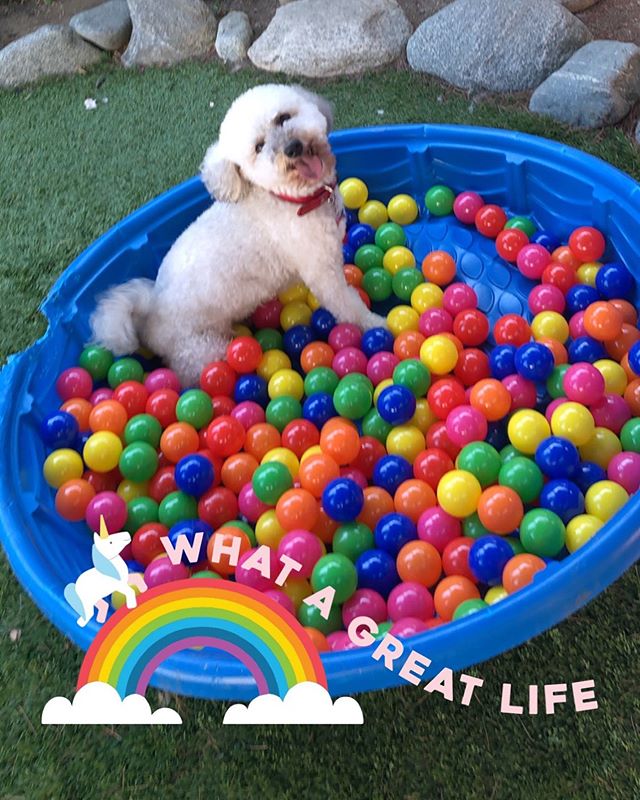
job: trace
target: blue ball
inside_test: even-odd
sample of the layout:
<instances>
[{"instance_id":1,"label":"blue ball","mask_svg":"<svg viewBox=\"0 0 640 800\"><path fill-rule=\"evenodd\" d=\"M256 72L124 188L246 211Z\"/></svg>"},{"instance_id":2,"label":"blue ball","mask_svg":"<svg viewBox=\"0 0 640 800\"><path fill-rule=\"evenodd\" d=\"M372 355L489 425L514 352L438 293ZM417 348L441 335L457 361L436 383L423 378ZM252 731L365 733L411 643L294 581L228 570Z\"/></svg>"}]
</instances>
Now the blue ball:
<instances>
[{"instance_id":1,"label":"blue ball","mask_svg":"<svg viewBox=\"0 0 640 800\"><path fill-rule=\"evenodd\" d=\"M396 491L400 484L409 479L413 478L413 471L411 463L403 457L396 455L385 455L379 459L374 468L373 477L373 484L385 489L389 494L393 495Z\"/></svg>"},{"instance_id":2,"label":"blue ball","mask_svg":"<svg viewBox=\"0 0 640 800\"><path fill-rule=\"evenodd\" d=\"M609 358L602 344L591 337L587 336L582 336L574 340L568 347L568 354L570 363L586 362L591 363L604 358Z\"/></svg>"},{"instance_id":3,"label":"blue ball","mask_svg":"<svg viewBox=\"0 0 640 800\"><path fill-rule=\"evenodd\" d=\"M500 380L516 372L515 361L515 357L517 349L514 345L505 344L503 345L498 345L493 349L489 355L489 361L492 377L495 379Z\"/></svg>"},{"instance_id":4,"label":"blue ball","mask_svg":"<svg viewBox=\"0 0 640 800\"><path fill-rule=\"evenodd\" d=\"M514 552L510 545L503 537L495 535L487 535L478 538L471 547L469 553L469 567L479 582L491 585L496 585L501 583L503 570L508 561L513 557Z\"/></svg>"},{"instance_id":5,"label":"blue ball","mask_svg":"<svg viewBox=\"0 0 640 800\"><path fill-rule=\"evenodd\" d=\"M555 364L553 354L549 348L542 344L535 342L530 342L519 347L516 352L515 357L515 366L518 373L527 380L536 382L540 381L544 381L552 374Z\"/></svg>"},{"instance_id":6,"label":"blue ball","mask_svg":"<svg viewBox=\"0 0 640 800\"><path fill-rule=\"evenodd\" d=\"M331 331L336 324L336 319L329 311L323 308L318 308L313 313L311 319L311 326L317 337L322 340L326 341Z\"/></svg>"},{"instance_id":7,"label":"blue ball","mask_svg":"<svg viewBox=\"0 0 640 800\"><path fill-rule=\"evenodd\" d=\"M347 242L354 250L354 257L355 255L355 251L364 244L373 244L375 240L375 229L371 226L366 224L358 223L351 227L347 234Z\"/></svg>"},{"instance_id":8,"label":"blue ball","mask_svg":"<svg viewBox=\"0 0 640 800\"><path fill-rule=\"evenodd\" d=\"M330 518L339 522L351 522L361 513L364 503L364 494L360 486L353 480L349 478L337 478L328 483L322 494L322 507Z\"/></svg>"},{"instance_id":9,"label":"blue ball","mask_svg":"<svg viewBox=\"0 0 640 800\"><path fill-rule=\"evenodd\" d=\"M347 229L349 229L358 223L358 209L346 209L345 211L346 219L346 223Z\"/></svg>"},{"instance_id":10,"label":"blue ball","mask_svg":"<svg viewBox=\"0 0 640 800\"><path fill-rule=\"evenodd\" d=\"M589 487L595 483L607 479L607 474L605 470L596 463L587 461L583 461L578 466L572 478L584 494Z\"/></svg>"},{"instance_id":11,"label":"blue ball","mask_svg":"<svg viewBox=\"0 0 640 800\"><path fill-rule=\"evenodd\" d=\"M309 344L315 340L315 336L314 331L311 326L301 324L290 327L283 335L283 347L288 356L292 359L298 360L303 349Z\"/></svg>"},{"instance_id":12,"label":"blue ball","mask_svg":"<svg viewBox=\"0 0 640 800\"><path fill-rule=\"evenodd\" d=\"M127 569L129 573L144 573L146 567L138 561L134 559L125 559L125 564L127 565Z\"/></svg>"},{"instance_id":13,"label":"blue ball","mask_svg":"<svg viewBox=\"0 0 640 800\"><path fill-rule=\"evenodd\" d=\"M191 495L198 497L205 493L213 484L215 475L213 465L209 459L202 455L196 453L186 455L177 462L174 475L175 481L178 488L185 493Z\"/></svg>"},{"instance_id":14,"label":"blue ball","mask_svg":"<svg viewBox=\"0 0 640 800\"><path fill-rule=\"evenodd\" d=\"M400 425L409 421L414 415L416 408L416 399L413 393L409 389L404 386L398 385L391 385L383 390L378 397L377 406L378 412L383 419L390 424L395 425Z\"/></svg>"},{"instance_id":15,"label":"blue ball","mask_svg":"<svg viewBox=\"0 0 640 800\"><path fill-rule=\"evenodd\" d=\"M73 448L82 455L82 453L85 445L88 440L93 432L90 430L88 431L79 432L74 443Z\"/></svg>"},{"instance_id":16,"label":"blue ball","mask_svg":"<svg viewBox=\"0 0 640 800\"><path fill-rule=\"evenodd\" d=\"M575 445L564 437L550 436L543 440L538 446L535 452L535 459L536 463L545 475L551 478L570 478L576 471L580 461L579 453Z\"/></svg>"},{"instance_id":17,"label":"blue ball","mask_svg":"<svg viewBox=\"0 0 640 800\"><path fill-rule=\"evenodd\" d=\"M352 264L355 257L356 248L345 242L342 246L343 254L343 260L345 264Z\"/></svg>"},{"instance_id":18,"label":"blue ball","mask_svg":"<svg viewBox=\"0 0 640 800\"><path fill-rule=\"evenodd\" d=\"M40 424L40 436L46 447L53 449L74 447L79 433L79 427L77 421L74 416L67 412L63 411L56 411L47 416Z\"/></svg>"},{"instance_id":19,"label":"blue ball","mask_svg":"<svg viewBox=\"0 0 640 800\"><path fill-rule=\"evenodd\" d=\"M635 286L635 281L632 275L625 265L619 262L613 262L602 265L596 275L596 288L601 295L606 299L629 298L633 293Z\"/></svg>"},{"instance_id":20,"label":"blue ball","mask_svg":"<svg viewBox=\"0 0 640 800\"><path fill-rule=\"evenodd\" d=\"M201 545L197 554L195 560L190 559L185 552L182 552L181 560L185 565L192 566L193 564L206 559L206 553L207 545L212 534L212 528L206 523L198 519L192 519L179 521L171 527L168 533L168 537L175 550L178 547L181 536L183 544L194 545L196 535L199 531L203 533Z\"/></svg>"},{"instance_id":21,"label":"blue ball","mask_svg":"<svg viewBox=\"0 0 640 800\"><path fill-rule=\"evenodd\" d=\"M388 329L381 328L372 328L363 333L360 346L365 355L369 358L375 354L382 351L393 352L394 339L393 335Z\"/></svg>"},{"instance_id":22,"label":"blue ball","mask_svg":"<svg viewBox=\"0 0 640 800\"><path fill-rule=\"evenodd\" d=\"M485 438L488 444L499 450L509 444L509 440L506 425L504 421L499 421L497 422L492 422L488 424L488 432Z\"/></svg>"},{"instance_id":23,"label":"blue ball","mask_svg":"<svg viewBox=\"0 0 640 800\"><path fill-rule=\"evenodd\" d=\"M550 234L543 231L537 231L530 240L531 243L540 245L552 253L561 244L560 239Z\"/></svg>"},{"instance_id":24,"label":"blue ball","mask_svg":"<svg viewBox=\"0 0 640 800\"><path fill-rule=\"evenodd\" d=\"M267 389L267 383L261 376L248 374L239 376L236 382L234 390L234 399L236 403L247 401L253 401L266 408L270 400Z\"/></svg>"},{"instance_id":25,"label":"blue ball","mask_svg":"<svg viewBox=\"0 0 640 800\"><path fill-rule=\"evenodd\" d=\"M540 495L540 506L557 514L565 524L575 516L584 513L585 505L584 496L577 484L572 481L564 479L554 479L545 484Z\"/></svg>"},{"instance_id":26,"label":"blue ball","mask_svg":"<svg viewBox=\"0 0 640 800\"><path fill-rule=\"evenodd\" d=\"M333 397L329 394L320 392L311 395L305 399L302 408L302 412L303 418L313 423L319 430L330 418L337 416L333 401Z\"/></svg>"},{"instance_id":27,"label":"blue ball","mask_svg":"<svg viewBox=\"0 0 640 800\"><path fill-rule=\"evenodd\" d=\"M399 582L395 561L393 557L383 550L377 549L373 549L363 552L357 559L355 564L358 577L358 588L367 588L376 591L386 598L390 592Z\"/></svg>"},{"instance_id":28,"label":"blue ball","mask_svg":"<svg viewBox=\"0 0 640 800\"><path fill-rule=\"evenodd\" d=\"M629 365L633 371L636 375L640 375L640 341L633 343L628 353L628 357Z\"/></svg>"},{"instance_id":29,"label":"blue ball","mask_svg":"<svg viewBox=\"0 0 640 800\"><path fill-rule=\"evenodd\" d=\"M585 309L590 305L600 299L599 291L595 288L585 284L574 284L568 291L566 295L566 314L568 318L578 312Z\"/></svg>"},{"instance_id":30,"label":"blue ball","mask_svg":"<svg viewBox=\"0 0 640 800\"><path fill-rule=\"evenodd\" d=\"M376 547L389 553L395 558L398 554L401 548L408 542L417 538L417 531L415 523L407 516L403 514L392 512L381 517L377 523L374 530L374 538Z\"/></svg>"}]
</instances>

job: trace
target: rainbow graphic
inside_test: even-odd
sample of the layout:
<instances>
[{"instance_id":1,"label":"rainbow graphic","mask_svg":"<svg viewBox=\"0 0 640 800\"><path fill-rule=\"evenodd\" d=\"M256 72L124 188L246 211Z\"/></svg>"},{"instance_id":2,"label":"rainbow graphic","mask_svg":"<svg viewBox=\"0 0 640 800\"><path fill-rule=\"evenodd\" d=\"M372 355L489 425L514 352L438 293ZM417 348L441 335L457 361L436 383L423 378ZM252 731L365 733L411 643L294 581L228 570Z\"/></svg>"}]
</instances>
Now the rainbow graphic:
<instances>
[{"instance_id":1,"label":"rainbow graphic","mask_svg":"<svg viewBox=\"0 0 640 800\"><path fill-rule=\"evenodd\" d=\"M152 675L158 665L175 652L190 647L209 646L225 651L240 660L249 670L256 681L258 694L272 693L283 697L292 686L304 681L313 681L327 688L326 675L318 653L303 627L275 601L250 588L226 581L213 579L186 579L154 588L141 594L134 609L120 608L102 627L86 654L79 674L77 689L94 680L111 684L123 698L133 693L144 695Z\"/></svg>"}]
</instances>

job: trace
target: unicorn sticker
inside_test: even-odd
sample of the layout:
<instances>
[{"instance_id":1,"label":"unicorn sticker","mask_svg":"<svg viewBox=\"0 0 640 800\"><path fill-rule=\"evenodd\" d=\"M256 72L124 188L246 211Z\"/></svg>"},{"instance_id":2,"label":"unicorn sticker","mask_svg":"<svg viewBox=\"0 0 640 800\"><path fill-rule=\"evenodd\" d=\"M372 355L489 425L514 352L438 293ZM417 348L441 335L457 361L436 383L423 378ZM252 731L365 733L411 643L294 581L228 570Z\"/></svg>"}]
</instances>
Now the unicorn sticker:
<instances>
[{"instance_id":1,"label":"unicorn sticker","mask_svg":"<svg viewBox=\"0 0 640 800\"><path fill-rule=\"evenodd\" d=\"M134 608L137 604L137 598L132 583L142 591L147 588L140 575L129 575L126 562L119 554L131 541L131 535L125 531L109 534L104 518L101 514L99 534L94 532L93 543L91 554L94 567L82 573L75 582L67 584L64 590L64 596L67 601L78 614L77 624L83 628L94 616L94 607L98 611L96 619L100 624L105 621L110 604L103 598L110 596L115 591L121 592L125 597L127 608Z\"/></svg>"}]
</instances>

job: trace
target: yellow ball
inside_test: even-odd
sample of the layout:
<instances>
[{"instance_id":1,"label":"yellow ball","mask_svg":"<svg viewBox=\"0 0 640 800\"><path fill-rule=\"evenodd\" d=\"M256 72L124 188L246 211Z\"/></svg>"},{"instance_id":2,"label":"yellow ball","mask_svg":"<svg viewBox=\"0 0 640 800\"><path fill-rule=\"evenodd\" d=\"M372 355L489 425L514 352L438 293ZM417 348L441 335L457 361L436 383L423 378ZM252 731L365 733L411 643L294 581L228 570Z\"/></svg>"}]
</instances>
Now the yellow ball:
<instances>
[{"instance_id":1,"label":"yellow ball","mask_svg":"<svg viewBox=\"0 0 640 800\"><path fill-rule=\"evenodd\" d=\"M401 225L408 225L415 221L418 215L418 207L416 202L410 195L404 194L397 194L389 202L387 208L389 219L394 222Z\"/></svg>"},{"instance_id":2,"label":"yellow ball","mask_svg":"<svg viewBox=\"0 0 640 800\"><path fill-rule=\"evenodd\" d=\"M247 326L243 324L239 323L232 324L232 331L235 337L252 337L253 335L251 329Z\"/></svg>"},{"instance_id":3,"label":"yellow ball","mask_svg":"<svg viewBox=\"0 0 640 800\"><path fill-rule=\"evenodd\" d=\"M607 480L603 480L595 483L590 486L585 495L585 509L587 513L592 515L605 522L611 518L629 500L629 494L621 485L613 481Z\"/></svg>"},{"instance_id":4,"label":"yellow ball","mask_svg":"<svg viewBox=\"0 0 640 800\"><path fill-rule=\"evenodd\" d=\"M309 292L308 288L302 283L297 283L285 289L278 294L278 300L284 305L294 302L306 302Z\"/></svg>"},{"instance_id":5,"label":"yellow ball","mask_svg":"<svg viewBox=\"0 0 640 800\"><path fill-rule=\"evenodd\" d=\"M88 468L100 473L109 472L117 466L123 448L121 439L115 433L108 431L99 431L91 435L87 440L83 449L83 458Z\"/></svg>"},{"instance_id":6,"label":"yellow ball","mask_svg":"<svg viewBox=\"0 0 640 800\"><path fill-rule=\"evenodd\" d=\"M432 411L426 398L418 398L416 401L416 410L409 424L418 428L425 436L432 424L437 421L437 417Z\"/></svg>"},{"instance_id":7,"label":"yellow ball","mask_svg":"<svg viewBox=\"0 0 640 800\"><path fill-rule=\"evenodd\" d=\"M281 370L291 370L291 362L288 356L282 350L269 350L264 352L260 362L256 370L257 374L268 382L274 374Z\"/></svg>"},{"instance_id":8,"label":"yellow ball","mask_svg":"<svg viewBox=\"0 0 640 800\"><path fill-rule=\"evenodd\" d=\"M412 463L420 452L426 448L425 435L415 426L408 424L397 426L391 430L386 439L386 449L389 454L403 456L408 462Z\"/></svg>"},{"instance_id":9,"label":"yellow ball","mask_svg":"<svg viewBox=\"0 0 640 800\"><path fill-rule=\"evenodd\" d=\"M537 314L533 319L531 324L531 328L533 336L536 341L542 338L549 338L564 343L569 337L569 326L565 318L557 312L553 311L544 311Z\"/></svg>"},{"instance_id":10,"label":"yellow ball","mask_svg":"<svg viewBox=\"0 0 640 800\"><path fill-rule=\"evenodd\" d=\"M416 262L413 253L406 247L398 245L390 248L385 252L383 259L383 266L392 276L397 274L401 270L410 267L416 267Z\"/></svg>"},{"instance_id":11,"label":"yellow ball","mask_svg":"<svg viewBox=\"0 0 640 800\"><path fill-rule=\"evenodd\" d=\"M148 496L149 492L149 482L147 481L137 483L130 480L125 479L118 484L117 493L126 503L133 499L140 497Z\"/></svg>"},{"instance_id":12,"label":"yellow ball","mask_svg":"<svg viewBox=\"0 0 640 800\"><path fill-rule=\"evenodd\" d=\"M504 599L509 595L502 585L496 585L487 590L484 599L487 604L492 605Z\"/></svg>"},{"instance_id":13,"label":"yellow ball","mask_svg":"<svg viewBox=\"0 0 640 800\"><path fill-rule=\"evenodd\" d=\"M282 309L280 315L280 320L281 326L285 331L296 325L308 325L311 320L312 312L310 308L305 302L299 301L294 301L285 305Z\"/></svg>"},{"instance_id":14,"label":"yellow ball","mask_svg":"<svg viewBox=\"0 0 640 800\"><path fill-rule=\"evenodd\" d=\"M470 472L463 470L452 470L445 474L438 483L437 490L437 501L444 511L453 516L459 518L467 517L475 512L483 489L476 477Z\"/></svg>"},{"instance_id":15,"label":"yellow ball","mask_svg":"<svg viewBox=\"0 0 640 800\"><path fill-rule=\"evenodd\" d=\"M443 375L452 371L456 366L458 359L458 351L456 346L452 340L446 337L438 334L427 338L422 344L420 348L420 360L431 372L439 375Z\"/></svg>"},{"instance_id":16,"label":"yellow ball","mask_svg":"<svg viewBox=\"0 0 640 800\"><path fill-rule=\"evenodd\" d=\"M270 509L262 514L258 519L255 525L255 533L256 539L259 545L266 545L275 550L278 546L279 542L286 532L279 522L274 509Z\"/></svg>"},{"instance_id":17,"label":"yellow ball","mask_svg":"<svg viewBox=\"0 0 640 800\"><path fill-rule=\"evenodd\" d=\"M302 378L295 370L288 368L277 370L271 377L268 382L268 395L272 399L284 396L289 396L299 400L303 397L304 391L304 383Z\"/></svg>"},{"instance_id":18,"label":"yellow ball","mask_svg":"<svg viewBox=\"0 0 640 800\"><path fill-rule=\"evenodd\" d=\"M622 451L621 443L617 436L607 428L599 427L595 427L593 434L589 440L578 449L583 460L595 462L605 470L613 457Z\"/></svg>"},{"instance_id":19,"label":"yellow ball","mask_svg":"<svg viewBox=\"0 0 640 800\"><path fill-rule=\"evenodd\" d=\"M289 471L294 481L297 478L299 469L299 461L295 454L289 449L282 447L277 447L267 452L263 457L261 462L262 464L275 461L284 465Z\"/></svg>"},{"instance_id":20,"label":"yellow ball","mask_svg":"<svg viewBox=\"0 0 640 800\"><path fill-rule=\"evenodd\" d=\"M113 609L117 610L124 606L126 599L123 593L116 591L111 594L110 602ZM135 584L130 584L137 598L140 593L140 587ZM136 574L142 577L142 573L131 573L132 576Z\"/></svg>"},{"instance_id":21,"label":"yellow ball","mask_svg":"<svg viewBox=\"0 0 640 800\"><path fill-rule=\"evenodd\" d=\"M605 381L605 392L611 394L623 395L628 383L627 374L621 365L614 361L609 359L600 359L593 364L603 377Z\"/></svg>"},{"instance_id":22,"label":"yellow ball","mask_svg":"<svg viewBox=\"0 0 640 800\"><path fill-rule=\"evenodd\" d=\"M595 287L597 274L602 264L598 262L589 262L583 264L577 269L576 274L579 283Z\"/></svg>"},{"instance_id":23,"label":"yellow ball","mask_svg":"<svg viewBox=\"0 0 640 800\"><path fill-rule=\"evenodd\" d=\"M377 403L379 396L384 389L389 387L389 386L393 385L393 380L390 378L381 381L375 388L373 395L373 400L374 404L378 404Z\"/></svg>"},{"instance_id":24,"label":"yellow ball","mask_svg":"<svg viewBox=\"0 0 640 800\"><path fill-rule=\"evenodd\" d=\"M551 417L551 429L554 435L566 438L578 447L585 445L592 438L595 428L595 423L591 412L579 403L569 401L563 403L556 408Z\"/></svg>"},{"instance_id":25,"label":"yellow ball","mask_svg":"<svg viewBox=\"0 0 640 800\"><path fill-rule=\"evenodd\" d=\"M572 518L566 525L565 538L565 545L570 553L574 552L584 545L587 541L591 539L594 535L604 524L602 520L597 517L590 514L582 514Z\"/></svg>"},{"instance_id":26,"label":"yellow ball","mask_svg":"<svg viewBox=\"0 0 640 800\"><path fill-rule=\"evenodd\" d=\"M46 459L43 466L43 474L45 479L49 485L56 489L69 480L81 478L84 471L84 467L82 459L76 451L69 448L62 448L52 452Z\"/></svg>"},{"instance_id":27,"label":"yellow ball","mask_svg":"<svg viewBox=\"0 0 640 800\"><path fill-rule=\"evenodd\" d=\"M358 214L359 223L367 224L376 229L388 221L387 209L384 204L376 200L370 200L360 207Z\"/></svg>"},{"instance_id":28,"label":"yellow ball","mask_svg":"<svg viewBox=\"0 0 640 800\"><path fill-rule=\"evenodd\" d=\"M442 307L443 299L443 291L440 287L433 283L426 282L417 286L412 292L410 301L413 308L420 314L431 308Z\"/></svg>"},{"instance_id":29,"label":"yellow ball","mask_svg":"<svg viewBox=\"0 0 640 800\"><path fill-rule=\"evenodd\" d=\"M507 430L509 439L512 445L523 454L533 455L541 442L550 435L550 427L544 415L534 410L528 409L522 409L515 412L509 421Z\"/></svg>"},{"instance_id":30,"label":"yellow ball","mask_svg":"<svg viewBox=\"0 0 640 800\"><path fill-rule=\"evenodd\" d=\"M366 184L358 178L352 177L344 180L340 183L339 188L345 207L349 209L358 209L367 201L368 195L368 189Z\"/></svg>"},{"instance_id":31,"label":"yellow ball","mask_svg":"<svg viewBox=\"0 0 640 800\"><path fill-rule=\"evenodd\" d=\"M322 454L322 450L320 445L315 445L308 448L302 455L300 459L301 464L309 457L313 455L317 455Z\"/></svg>"},{"instance_id":32,"label":"yellow ball","mask_svg":"<svg viewBox=\"0 0 640 800\"><path fill-rule=\"evenodd\" d=\"M311 309L313 311L317 310L321 305L319 301L313 293L310 290L307 295L306 303Z\"/></svg>"},{"instance_id":33,"label":"yellow ball","mask_svg":"<svg viewBox=\"0 0 640 800\"><path fill-rule=\"evenodd\" d=\"M399 305L389 311L387 318L387 326L392 333L396 338L400 333L410 330L418 331L419 314L409 306L403 305Z\"/></svg>"},{"instance_id":34,"label":"yellow ball","mask_svg":"<svg viewBox=\"0 0 640 800\"><path fill-rule=\"evenodd\" d=\"M282 587L282 589L292 601L296 609L300 606L304 599L310 596L313 592L310 583L305 579L300 579L288 578Z\"/></svg>"}]
</instances>

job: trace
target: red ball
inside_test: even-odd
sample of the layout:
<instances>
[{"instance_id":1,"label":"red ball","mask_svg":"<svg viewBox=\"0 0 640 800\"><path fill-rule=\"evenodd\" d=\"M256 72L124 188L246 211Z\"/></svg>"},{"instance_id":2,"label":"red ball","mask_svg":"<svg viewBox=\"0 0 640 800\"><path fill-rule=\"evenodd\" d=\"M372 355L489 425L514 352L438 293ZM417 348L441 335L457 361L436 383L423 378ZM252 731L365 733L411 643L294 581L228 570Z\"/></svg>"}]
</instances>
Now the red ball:
<instances>
[{"instance_id":1,"label":"red ball","mask_svg":"<svg viewBox=\"0 0 640 800\"><path fill-rule=\"evenodd\" d=\"M271 328L278 329L280 325L280 316L283 306L281 302L276 297L258 307L254 312L251 319L253 326L258 329L267 328Z\"/></svg>"},{"instance_id":2,"label":"red ball","mask_svg":"<svg viewBox=\"0 0 640 800\"><path fill-rule=\"evenodd\" d=\"M494 327L494 337L497 344L512 344L516 346L520 346L530 341L531 337L531 331L530 327L524 318L515 314L507 314L498 319Z\"/></svg>"},{"instance_id":3,"label":"red ball","mask_svg":"<svg viewBox=\"0 0 640 800\"><path fill-rule=\"evenodd\" d=\"M177 421L176 412L176 405L180 395L174 390L166 388L157 390L148 397L145 407L145 412L157 418L163 428L164 428Z\"/></svg>"},{"instance_id":4,"label":"red ball","mask_svg":"<svg viewBox=\"0 0 640 800\"><path fill-rule=\"evenodd\" d=\"M82 367L77 366L68 368L61 373L56 381L56 390L61 399L64 401L74 398L79 398L88 399L93 391L93 381L90 373Z\"/></svg>"},{"instance_id":5,"label":"red ball","mask_svg":"<svg viewBox=\"0 0 640 800\"><path fill-rule=\"evenodd\" d=\"M511 263L515 263L519 252L523 247L529 243L529 238L522 230L515 228L501 230L496 239L496 249L500 257Z\"/></svg>"},{"instance_id":6,"label":"red ball","mask_svg":"<svg viewBox=\"0 0 640 800\"><path fill-rule=\"evenodd\" d=\"M461 575L476 583L476 579L469 566L469 556L470 550L475 541L472 537L457 537L449 542L445 547L442 554L442 567L446 575Z\"/></svg>"},{"instance_id":7,"label":"red ball","mask_svg":"<svg viewBox=\"0 0 640 800\"><path fill-rule=\"evenodd\" d=\"M215 417L230 415L233 409L237 406L233 398L225 395L216 395L212 397L212 406Z\"/></svg>"},{"instance_id":8,"label":"red ball","mask_svg":"<svg viewBox=\"0 0 640 800\"><path fill-rule=\"evenodd\" d=\"M490 377L491 373L489 359L486 353L476 348L470 348L464 350L459 356L454 372L455 377L459 379L466 387L471 386L483 379Z\"/></svg>"},{"instance_id":9,"label":"red ball","mask_svg":"<svg viewBox=\"0 0 640 800\"><path fill-rule=\"evenodd\" d=\"M428 431L426 441L428 448L435 448L445 451L454 461L460 451L459 447L451 441L447 433L445 420L439 420L431 425Z\"/></svg>"},{"instance_id":10,"label":"red ball","mask_svg":"<svg viewBox=\"0 0 640 800\"><path fill-rule=\"evenodd\" d=\"M600 231L592 227L584 226L574 230L570 236L569 241L569 246L572 252L580 261L585 262L599 261L604 254L606 246L605 238Z\"/></svg>"},{"instance_id":11,"label":"red ball","mask_svg":"<svg viewBox=\"0 0 640 800\"><path fill-rule=\"evenodd\" d=\"M82 478L88 481L97 493L108 491L115 491L122 478L121 473L117 467L108 473L99 473L91 470L87 470L83 473Z\"/></svg>"},{"instance_id":12,"label":"red ball","mask_svg":"<svg viewBox=\"0 0 640 800\"><path fill-rule=\"evenodd\" d=\"M577 278L575 270L572 266L553 261L546 266L542 274L541 280L542 284L551 284L561 290L565 295L572 286L577 282Z\"/></svg>"},{"instance_id":13,"label":"red ball","mask_svg":"<svg viewBox=\"0 0 640 800\"><path fill-rule=\"evenodd\" d=\"M140 414L145 413L147 400L149 396L148 391L141 382L133 381L125 381L117 386L113 392L113 399L118 401L126 410L129 418Z\"/></svg>"},{"instance_id":14,"label":"red ball","mask_svg":"<svg viewBox=\"0 0 640 800\"><path fill-rule=\"evenodd\" d=\"M419 453L413 464L413 471L415 478L420 479L436 490L439 482L443 475L454 469L454 463L451 457L445 450L434 447L430 447Z\"/></svg>"},{"instance_id":15,"label":"red ball","mask_svg":"<svg viewBox=\"0 0 640 800\"><path fill-rule=\"evenodd\" d=\"M225 361L215 361L205 366L201 374L200 381L201 388L211 396L218 395L232 396L233 394L237 376L233 369Z\"/></svg>"},{"instance_id":16,"label":"red ball","mask_svg":"<svg viewBox=\"0 0 640 800\"><path fill-rule=\"evenodd\" d=\"M320 440L320 433L313 423L305 419L295 419L288 423L283 430L281 436L283 446L294 452L299 459L306 450L313 446L318 444Z\"/></svg>"},{"instance_id":17,"label":"red ball","mask_svg":"<svg viewBox=\"0 0 640 800\"><path fill-rule=\"evenodd\" d=\"M427 393L427 398L429 406L433 412L439 419L444 420L452 409L465 403L465 391L461 382L455 378L451 377L446 377L438 380L432 384Z\"/></svg>"},{"instance_id":18,"label":"red ball","mask_svg":"<svg viewBox=\"0 0 640 800\"><path fill-rule=\"evenodd\" d=\"M487 237L495 239L503 229L507 221L507 217L503 209L496 205L489 204L482 207L477 213L475 219L475 224L478 232Z\"/></svg>"},{"instance_id":19,"label":"red ball","mask_svg":"<svg viewBox=\"0 0 640 800\"><path fill-rule=\"evenodd\" d=\"M236 453L240 451L244 443L246 433L241 423L236 419L228 414L214 419L208 426L206 438L210 451L215 455L225 457Z\"/></svg>"},{"instance_id":20,"label":"red ball","mask_svg":"<svg viewBox=\"0 0 640 800\"><path fill-rule=\"evenodd\" d=\"M173 465L167 465L159 468L150 481L148 489L148 494L155 502L160 503L163 498L172 492L176 491L177 487L174 476L175 468Z\"/></svg>"},{"instance_id":21,"label":"red ball","mask_svg":"<svg viewBox=\"0 0 640 800\"><path fill-rule=\"evenodd\" d=\"M151 522L143 525L134 533L131 544L131 550L134 559L146 567L157 555L165 555L166 551L160 539L168 536L168 530L165 526L158 522Z\"/></svg>"},{"instance_id":22,"label":"red ball","mask_svg":"<svg viewBox=\"0 0 640 800\"><path fill-rule=\"evenodd\" d=\"M489 323L485 314L477 309L466 309L458 313L454 319L453 332L465 346L477 346L483 343L489 335Z\"/></svg>"},{"instance_id":23,"label":"red ball","mask_svg":"<svg viewBox=\"0 0 640 800\"><path fill-rule=\"evenodd\" d=\"M235 339L228 345L226 353L226 358L230 367L238 373L243 374L254 372L260 363L263 354L262 349L258 341L252 337L246 336L242 336Z\"/></svg>"},{"instance_id":24,"label":"red ball","mask_svg":"<svg viewBox=\"0 0 640 800\"><path fill-rule=\"evenodd\" d=\"M223 486L218 486L211 489L201 497L198 503L198 518L210 525L215 529L220 528L226 522L236 519L238 512L238 501L235 494L229 489Z\"/></svg>"},{"instance_id":25,"label":"red ball","mask_svg":"<svg viewBox=\"0 0 640 800\"><path fill-rule=\"evenodd\" d=\"M386 450L383 444L379 440L369 436L364 436L360 438L359 451L357 456L350 464L350 466L360 471L369 481L372 479L375 466L380 458L386 454Z\"/></svg>"}]
</instances>

